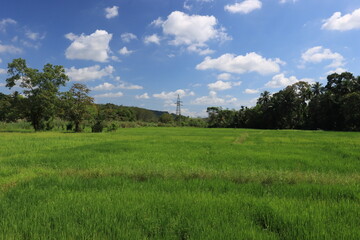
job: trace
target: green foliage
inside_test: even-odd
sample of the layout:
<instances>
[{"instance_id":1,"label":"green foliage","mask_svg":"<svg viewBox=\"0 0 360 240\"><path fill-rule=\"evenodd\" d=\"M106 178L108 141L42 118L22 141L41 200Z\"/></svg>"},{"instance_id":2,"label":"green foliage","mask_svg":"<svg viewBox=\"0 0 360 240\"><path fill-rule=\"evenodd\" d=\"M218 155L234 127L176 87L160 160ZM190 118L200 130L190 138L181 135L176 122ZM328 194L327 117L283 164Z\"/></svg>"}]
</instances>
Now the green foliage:
<instances>
[{"instance_id":1,"label":"green foliage","mask_svg":"<svg viewBox=\"0 0 360 240\"><path fill-rule=\"evenodd\" d=\"M114 132L118 129L118 125L114 122L112 122L108 124L107 127L107 131L110 132Z\"/></svg>"},{"instance_id":2,"label":"green foliage","mask_svg":"<svg viewBox=\"0 0 360 240\"><path fill-rule=\"evenodd\" d=\"M8 73L10 77L6 79L7 85L10 89L17 84L23 89L23 93L25 97L22 102L25 117L31 122L36 131L43 130L51 128L51 119L55 117L58 106L58 95L60 86L65 86L65 83L69 80L65 73L65 69L61 66L46 64L41 73L39 70L27 67L26 60L19 58L14 60L8 64Z\"/></svg>"},{"instance_id":3,"label":"green foliage","mask_svg":"<svg viewBox=\"0 0 360 240\"><path fill-rule=\"evenodd\" d=\"M20 95L16 90L14 93L10 95L6 95L2 93L0 93L0 121L13 122L14 122L20 119L24 119L25 118L24 111L24 97Z\"/></svg>"},{"instance_id":4,"label":"green foliage","mask_svg":"<svg viewBox=\"0 0 360 240\"><path fill-rule=\"evenodd\" d=\"M280 91L271 95L268 91L261 93L256 106L251 108L242 107L239 111L224 109L217 107L210 107L207 109L208 115L208 127L235 128L251 128L274 129L313 129L360 131L360 108L359 104L360 100L360 77L355 78L351 73L346 72L341 74L333 74L328 76L328 82L324 88L319 82L310 85L305 82L299 82L287 87Z\"/></svg>"},{"instance_id":5,"label":"green foliage","mask_svg":"<svg viewBox=\"0 0 360 240\"><path fill-rule=\"evenodd\" d=\"M63 117L64 118L74 123L75 128L74 129L75 132L81 132L82 130L80 126L83 120L87 119L91 119L91 107L93 103L93 98L88 96L90 90L83 84L75 83L70 89L70 90L62 94L61 100L61 104L64 110Z\"/></svg>"},{"instance_id":6,"label":"green foliage","mask_svg":"<svg viewBox=\"0 0 360 240\"><path fill-rule=\"evenodd\" d=\"M167 124L165 123L170 123L174 121L174 119L172 115L168 113L165 113L161 115L159 119L159 122L163 123Z\"/></svg>"},{"instance_id":7,"label":"green foliage","mask_svg":"<svg viewBox=\"0 0 360 240\"><path fill-rule=\"evenodd\" d=\"M97 120L91 128L94 133L102 132L104 128L104 122L100 120Z\"/></svg>"}]
</instances>

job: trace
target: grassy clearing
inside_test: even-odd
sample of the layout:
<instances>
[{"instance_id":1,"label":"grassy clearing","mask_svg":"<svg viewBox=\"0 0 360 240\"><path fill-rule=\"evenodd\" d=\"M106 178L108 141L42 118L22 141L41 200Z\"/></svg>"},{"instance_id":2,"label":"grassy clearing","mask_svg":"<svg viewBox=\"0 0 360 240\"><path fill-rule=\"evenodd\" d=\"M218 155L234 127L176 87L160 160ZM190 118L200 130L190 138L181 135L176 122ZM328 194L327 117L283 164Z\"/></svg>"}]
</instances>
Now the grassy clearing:
<instances>
[{"instance_id":1,"label":"grassy clearing","mask_svg":"<svg viewBox=\"0 0 360 240\"><path fill-rule=\"evenodd\" d=\"M0 239L243 239L357 239L360 234L360 133L292 131L174 128L119 129L116 133L80 134L52 132L48 133L0 133Z\"/></svg>"}]
</instances>

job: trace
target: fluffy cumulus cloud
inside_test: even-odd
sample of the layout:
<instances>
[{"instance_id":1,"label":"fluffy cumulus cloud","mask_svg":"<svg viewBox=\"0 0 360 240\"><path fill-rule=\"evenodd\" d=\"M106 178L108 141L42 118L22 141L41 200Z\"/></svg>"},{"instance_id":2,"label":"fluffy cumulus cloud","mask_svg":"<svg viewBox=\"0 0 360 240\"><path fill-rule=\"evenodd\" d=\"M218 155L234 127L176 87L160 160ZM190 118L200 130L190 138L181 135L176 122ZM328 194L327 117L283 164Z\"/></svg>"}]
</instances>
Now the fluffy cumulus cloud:
<instances>
[{"instance_id":1,"label":"fluffy cumulus cloud","mask_svg":"<svg viewBox=\"0 0 360 240\"><path fill-rule=\"evenodd\" d=\"M156 98L167 100L176 99L179 94L181 96L179 97L194 96L195 94L195 93L191 91L187 90L179 89L175 91L167 92L163 91L163 92L157 94L153 94L153 97Z\"/></svg>"},{"instance_id":2,"label":"fluffy cumulus cloud","mask_svg":"<svg viewBox=\"0 0 360 240\"><path fill-rule=\"evenodd\" d=\"M151 34L153 35L145 36L144 41L145 44L151 44L151 43L155 44L160 45L160 37L156 34Z\"/></svg>"},{"instance_id":3,"label":"fluffy cumulus cloud","mask_svg":"<svg viewBox=\"0 0 360 240\"><path fill-rule=\"evenodd\" d=\"M324 20L324 24L322 25L322 29L331 30L345 31L349 30L358 29L360 28L360 8L355 10L352 13L348 14L342 16L342 12L336 12L328 19Z\"/></svg>"},{"instance_id":4,"label":"fluffy cumulus cloud","mask_svg":"<svg viewBox=\"0 0 360 240\"><path fill-rule=\"evenodd\" d=\"M259 0L245 0L245 1L229 5L227 5L223 8L227 11L231 13L236 13L247 14L262 7L262 2Z\"/></svg>"},{"instance_id":5,"label":"fluffy cumulus cloud","mask_svg":"<svg viewBox=\"0 0 360 240\"><path fill-rule=\"evenodd\" d=\"M143 93L145 94L137 95L134 97L137 99L148 99L151 97L147 94L149 93Z\"/></svg>"},{"instance_id":6,"label":"fluffy cumulus cloud","mask_svg":"<svg viewBox=\"0 0 360 240\"><path fill-rule=\"evenodd\" d=\"M7 26L12 24L16 24L17 22L14 20L10 18L8 18L0 20L0 30L1 32L5 32Z\"/></svg>"},{"instance_id":7,"label":"fluffy cumulus cloud","mask_svg":"<svg viewBox=\"0 0 360 240\"><path fill-rule=\"evenodd\" d=\"M92 90L97 91L106 91L113 90L115 87L116 86L110 83L104 82L106 83L104 83L92 88Z\"/></svg>"},{"instance_id":8,"label":"fluffy cumulus cloud","mask_svg":"<svg viewBox=\"0 0 360 240\"><path fill-rule=\"evenodd\" d=\"M131 33L124 33L120 35L122 36L121 37L122 41L127 43L133 40L136 40L137 38L137 36L135 34Z\"/></svg>"},{"instance_id":9,"label":"fluffy cumulus cloud","mask_svg":"<svg viewBox=\"0 0 360 240\"><path fill-rule=\"evenodd\" d=\"M129 55L133 53L133 51L127 49L127 47L124 47L119 50L119 54L124 55Z\"/></svg>"},{"instance_id":10,"label":"fluffy cumulus cloud","mask_svg":"<svg viewBox=\"0 0 360 240\"><path fill-rule=\"evenodd\" d=\"M21 49L16 47L12 45L4 45L0 43L0 53L7 53L14 54L21 53L22 51Z\"/></svg>"},{"instance_id":11,"label":"fluffy cumulus cloud","mask_svg":"<svg viewBox=\"0 0 360 240\"><path fill-rule=\"evenodd\" d=\"M78 36L72 33L69 33L65 35L66 38L72 41L71 45L67 48L65 54L67 59L73 59L90 60L100 62L107 62L109 58L110 49L109 47L109 43L112 38L112 34L110 34L104 30L96 30L95 32L89 35L82 34Z\"/></svg>"},{"instance_id":12,"label":"fluffy cumulus cloud","mask_svg":"<svg viewBox=\"0 0 360 240\"><path fill-rule=\"evenodd\" d=\"M229 96L228 96L225 98L218 97L216 92L214 91L210 91L208 96L205 96L197 98L193 101L192 100L191 104L196 105L207 105L205 106L214 105L219 105L232 104L237 102L238 100L239 99Z\"/></svg>"},{"instance_id":13,"label":"fluffy cumulus cloud","mask_svg":"<svg viewBox=\"0 0 360 240\"><path fill-rule=\"evenodd\" d=\"M104 77L109 76L114 72L114 68L110 65L104 68L102 68L98 65L94 65L94 66L76 69L75 67L71 67L70 69L66 69L66 73L72 81L76 81L83 82L95 80L100 79Z\"/></svg>"},{"instance_id":14,"label":"fluffy cumulus cloud","mask_svg":"<svg viewBox=\"0 0 360 240\"><path fill-rule=\"evenodd\" d=\"M113 18L117 16L118 16L118 11L119 7L117 6L112 6L114 7L109 7L105 8L105 17L108 19Z\"/></svg>"},{"instance_id":15,"label":"fluffy cumulus cloud","mask_svg":"<svg viewBox=\"0 0 360 240\"><path fill-rule=\"evenodd\" d=\"M213 83L208 84L208 88L212 90L219 91L231 89L233 87L242 85L241 84L241 82L230 82L228 81L226 82L219 80Z\"/></svg>"},{"instance_id":16,"label":"fluffy cumulus cloud","mask_svg":"<svg viewBox=\"0 0 360 240\"><path fill-rule=\"evenodd\" d=\"M327 60L329 61L330 59L331 63L326 67L331 68L337 68L342 66L345 65L344 60L345 60L343 56L341 54L332 52L330 49L323 48L322 46L318 46L311 48L306 51L302 54L302 59L304 63L320 63Z\"/></svg>"},{"instance_id":17,"label":"fluffy cumulus cloud","mask_svg":"<svg viewBox=\"0 0 360 240\"><path fill-rule=\"evenodd\" d=\"M115 93L109 93L94 95L94 98L115 98L122 97L124 94L122 92L119 92Z\"/></svg>"},{"instance_id":18,"label":"fluffy cumulus cloud","mask_svg":"<svg viewBox=\"0 0 360 240\"><path fill-rule=\"evenodd\" d=\"M255 94L259 93L259 90L255 89L245 89L244 93L249 94Z\"/></svg>"},{"instance_id":19,"label":"fluffy cumulus cloud","mask_svg":"<svg viewBox=\"0 0 360 240\"><path fill-rule=\"evenodd\" d=\"M291 85L300 81L311 83L313 82L313 79L306 78L300 79L298 79L294 76L286 77L284 73L280 73L282 74L275 75L272 79L272 80L265 84L265 87L272 88L282 88Z\"/></svg>"},{"instance_id":20,"label":"fluffy cumulus cloud","mask_svg":"<svg viewBox=\"0 0 360 240\"><path fill-rule=\"evenodd\" d=\"M232 39L226 33L224 28L218 26L218 20L213 16L191 15L178 11L174 11L168 16L166 20L158 19L152 23L162 27L163 33L167 36L172 37L172 40L168 43L175 46L181 46L179 45L187 46L187 49L192 52L196 52L200 54L209 54L213 52L212 50L207 47L207 42L211 40L216 40L223 41Z\"/></svg>"},{"instance_id":21,"label":"fluffy cumulus cloud","mask_svg":"<svg viewBox=\"0 0 360 240\"><path fill-rule=\"evenodd\" d=\"M7 70L2 68L0 68L0 74L6 74L7 72Z\"/></svg>"},{"instance_id":22,"label":"fluffy cumulus cloud","mask_svg":"<svg viewBox=\"0 0 360 240\"><path fill-rule=\"evenodd\" d=\"M245 56L241 55L237 56L233 54L225 54L215 59L210 58L212 57L206 57L205 60L196 66L196 70L203 70L214 69L225 72L230 73L235 73L240 74L252 72L256 72L263 75L271 74L276 73L280 71L280 65L285 63L278 59L267 59L256 53L252 52L245 55Z\"/></svg>"}]
</instances>

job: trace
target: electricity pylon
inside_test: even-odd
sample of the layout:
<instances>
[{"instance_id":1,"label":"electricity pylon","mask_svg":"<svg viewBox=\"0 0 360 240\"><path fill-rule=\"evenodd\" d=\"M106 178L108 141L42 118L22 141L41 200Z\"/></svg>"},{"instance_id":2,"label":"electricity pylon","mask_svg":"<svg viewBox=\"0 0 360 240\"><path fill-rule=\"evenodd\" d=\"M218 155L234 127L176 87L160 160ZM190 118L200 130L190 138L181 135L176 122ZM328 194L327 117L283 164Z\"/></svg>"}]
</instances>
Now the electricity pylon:
<instances>
[{"instance_id":1,"label":"electricity pylon","mask_svg":"<svg viewBox=\"0 0 360 240\"><path fill-rule=\"evenodd\" d=\"M182 105L183 107L182 102L180 99L179 93L178 96L176 104L176 116L180 126L181 122L181 107Z\"/></svg>"}]
</instances>

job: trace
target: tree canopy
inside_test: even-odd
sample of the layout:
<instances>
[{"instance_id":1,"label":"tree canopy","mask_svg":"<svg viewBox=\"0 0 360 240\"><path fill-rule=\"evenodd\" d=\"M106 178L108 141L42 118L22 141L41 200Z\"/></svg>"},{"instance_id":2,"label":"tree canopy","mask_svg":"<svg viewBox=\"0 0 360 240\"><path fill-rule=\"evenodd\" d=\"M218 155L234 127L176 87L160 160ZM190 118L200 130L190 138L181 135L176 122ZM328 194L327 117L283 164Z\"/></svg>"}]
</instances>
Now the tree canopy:
<instances>
[{"instance_id":1,"label":"tree canopy","mask_svg":"<svg viewBox=\"0 0 360 240\"><path fill-rule=\"evenodd\" d=\"M14 60L8 64L8 73L10 77L6 79L6 86L10 89L16 86L18 86L23 89L23 94L25 97L22 102L24 107L24 115L31 123L36 131L51 128L51 121L55 115L58 104L59 87L64 86L69 79L63 67L58 65L47 64L43 67L43 71L41 72L37 69L27 67L26 60L19 58Z\"/></svg>"}]
</instances>

